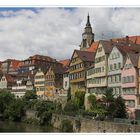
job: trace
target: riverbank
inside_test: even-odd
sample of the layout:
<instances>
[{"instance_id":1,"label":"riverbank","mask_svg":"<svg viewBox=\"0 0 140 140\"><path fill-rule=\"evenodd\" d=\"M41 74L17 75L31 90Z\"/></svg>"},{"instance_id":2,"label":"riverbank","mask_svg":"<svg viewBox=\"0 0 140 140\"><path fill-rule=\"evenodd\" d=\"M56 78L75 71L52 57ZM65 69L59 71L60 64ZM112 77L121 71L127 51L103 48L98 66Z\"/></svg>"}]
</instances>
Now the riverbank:
<instances>
[{"instance_id":1,"label":"riverbank","mask_svg":"<svg viewBox=\"0 0 140 140\"><path fill-rule=\"evenodd\" d=\"M104 132L109 133L139 133L140 131L140 125L135 125L122 123L118 123L109 121L99 121L91 119L84 118L79 116L77 117L63 115L57 114L53 114L52 119L52 124L54 128L60 129L62 125L62 122L65 120L70 122L73 128L73 132L88 133L106 133Z\"/></svg>"},{"instance_id":2,"label":"riverbank","mask_svg":"<svg viewBox=\"0 0 140 140\"><path fill-rule=\"evenodd\" d=\"M34 125L24 123L20 122L4 121L0 121L0 133L42 133L40 132L45 133L53 133L57 132L55 133L59 132L59 129L51 127L44 126Z\"/></svg>"}]
</instances>

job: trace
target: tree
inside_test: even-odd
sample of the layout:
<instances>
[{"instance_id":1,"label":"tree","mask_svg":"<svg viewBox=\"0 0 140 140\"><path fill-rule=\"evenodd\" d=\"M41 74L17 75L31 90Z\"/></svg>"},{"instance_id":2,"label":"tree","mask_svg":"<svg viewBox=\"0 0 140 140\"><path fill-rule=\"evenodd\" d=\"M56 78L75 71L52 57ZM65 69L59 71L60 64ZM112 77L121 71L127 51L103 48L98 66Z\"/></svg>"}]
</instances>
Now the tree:
<instances>
[{"instance_id":1,"label":"tree","mask_svg":"<svg viewBox=\"0 0 140 140\"><path fill-rule=\"evenodd\" d=\"M112 88L107 88L104 94L103 99L105 103L106 101L106 104L109 104L114 101L114 97L113 90Z\"/></svg>"},{"instance_id":2,"label":"tree","mask_svg":"<svg viewBox=\"0 0 140 140\"><path fill-rule=\"evenodd\" d=\"M114 98L115 95L113 93L113 89L111 88L107 88L106 91L103 96L103 100L105 104L105 106L107 113L108 116L113 116L113 113L115 109L115 105L114 100L115 102L115 96Z\"/></svg>"},{"instance_id":3,"label":"tree","mask_svg":"<svg viewBox=\"0 0 140 140\"><path fill-rule=\"evenodd\" d=\"M52 117L52 113L55 112L55 108L56 108L54 103L50 101L38 101L35 105L35 109L37 112L37 117L41 118L40 119L40 124L42 125L46 125L44 124L50 125L50 124Z\"/></svg>"},{"instance_id":4,"label":"tree","mask_svg":"<svg viewBox=\"0 0 140 140\"><path fill-rule=\"evenodd\" d=\"M124 99L120 96L118 96L115 100L115 109L113 113L113 116L116 118L126 118L126 108Z\"/></svg>"},{"instance_id":5,"label":"tree","mask_svg":"<svg viewBox=\"0 0 140 140\"><path fill-rule=\"evenodd\" d=\"M73 100L69 100L71 101L68 101L64 107L63 111L64 109L64 113L66 113L68 115L75 115L78 111L78 107L75 101Z\"/></svg>"},{"instance_id":6,"label":"tree","mask_svg":"<svg viewBox=\"0 0 140 140\"><path fill-rule=\"evenodd\" d=\"M88 100L91 106L91 108L95 108L97 106L96 97L96 96L91 94L91 95L88 96Z\"/></svg>"},{"instance_id":7,"label":"tree","mask_svg":"<svg viewBox=\"0 0 140 140\"><path fill-rule=\"evenodd\" d=\"M67 101L71 100L71 88L69 87L67 95Z\"/></svg>"},{"instance_id":8,"label":"tree","mask_svg":"<svg viewBox=\"0 0 140 140\"><path fill-rule=\"evenodd\" d=\"M85 92L83 91L77 91L76 90L74 99L79 109L83 109L84 105Z\"/></svg>"},{"instance_id":9,"label":"tree","mask_svg":"<svg viewBox=\"0 0 140 140\"><path fill-rule=\"evenodd\" d=\"M4 117L9 119L13 121L20 121L25 114L24 103L21 99L17 99L9 105L5 110L4 115Z\"/></svg>"},{"instance_id":10,"label":"tree","mask_svg":"<svg viewBox=\"0 0 140 140\"><path fill-rule=\"evenodd\" d=\"M12 102L16 101L15 100L15 96L8 91L6 90L0 90L0 114L3 114L5 110L11 103Z\"/></svg>"},{"instance_id":11,"label":"tree","mask_svg":"<svg viewBox=\"0 0 140 140\"><path fill-rule=\"evenodd\" d=\"M29 91L26 91L25 95L23 96L23 100L29 101L32 100L37 99L37 96L33 90Z\"/></svg>"}]
</instances>

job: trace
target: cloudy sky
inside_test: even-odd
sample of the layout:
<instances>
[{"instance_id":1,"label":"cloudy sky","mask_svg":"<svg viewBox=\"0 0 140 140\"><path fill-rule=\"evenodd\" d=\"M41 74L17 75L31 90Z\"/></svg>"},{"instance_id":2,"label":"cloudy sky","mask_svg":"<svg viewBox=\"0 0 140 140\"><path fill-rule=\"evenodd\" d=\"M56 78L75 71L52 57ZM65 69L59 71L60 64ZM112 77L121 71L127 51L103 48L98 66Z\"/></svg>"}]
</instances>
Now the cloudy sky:
<instances>
[{"instance_id":1,"label":"cloudy sky","mask_svg":"<svg viewBox=\"0 0 140 140\"><path fill-rule=\"evenodd\" d=\"M48 55L58 60L68 58L70 58L74 49L78 49L81 42L82 37L81 35L84 29L88 12L90 15L90 19L93 30L95 34L95 40L106 39L114 37L120 37L128 35L140 35L140 8L51 8L0 8L0 61L4 60L8 58L23 59L35 54Z\"/></svg>"}]
</instances>

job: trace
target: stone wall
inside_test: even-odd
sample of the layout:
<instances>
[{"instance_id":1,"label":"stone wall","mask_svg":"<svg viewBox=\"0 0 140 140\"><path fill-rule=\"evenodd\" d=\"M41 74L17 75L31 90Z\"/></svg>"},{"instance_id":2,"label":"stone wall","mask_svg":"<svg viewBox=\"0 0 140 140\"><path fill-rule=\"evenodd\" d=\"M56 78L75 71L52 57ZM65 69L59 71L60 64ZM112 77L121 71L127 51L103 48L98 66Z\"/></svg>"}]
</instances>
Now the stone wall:
<instances>
[{"instance_id":1,"label":"stone wall","mask_svg":"<svg viewBox=\"0 0 140 140\"><path fill-rule=\"evenodd\" d=\"M61 127L61 122L62 120L66 120L67 119L71 121L73 125L73 131L76 132L82 132L95 133L99 133L97 132L101 133L105 132L110 133L110 132L114 133L121 132L119 133L130 132L140 132L140 125L135 125L119 123L103 121L97 121L90 119L88 119L80 117L74 117L61 115L53 114L52 121L53 122L51 122L54 128L60 129ZM77 128L76 123L76 121L80 121L81 125L80 128Z\"/></svg>"}]
</instances>

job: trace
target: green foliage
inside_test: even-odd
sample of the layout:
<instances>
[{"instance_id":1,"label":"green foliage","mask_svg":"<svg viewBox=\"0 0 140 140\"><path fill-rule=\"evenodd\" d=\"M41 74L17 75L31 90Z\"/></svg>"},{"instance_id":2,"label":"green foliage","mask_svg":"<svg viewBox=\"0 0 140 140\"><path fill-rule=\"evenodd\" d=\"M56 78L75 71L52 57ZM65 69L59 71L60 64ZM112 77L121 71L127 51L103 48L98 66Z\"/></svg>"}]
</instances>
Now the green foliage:
<instances>
[{"instance_id":1,"label":"green foliage","mask_svg":"<svg viewBox=\"0 0 140 140\"><path fill-rule=\"evenodd\" d=\"M91 95L88 96L88 100L92 108L95 108L97 106L96 97L96 96L91 94Z\"/></svg>"},{"instance_id":2,"label":"green foliage","mask_svg":"<svg viewBox=\"0 0 140 140\"><path fill-rule=\"evenodd\" d=\"M37 100L37 96L33 90L31 91L26 91L26 92L22 99L23 99L26 109L33 109L34 106Z\"/></svg>"},{"instance_id":3,"label":"green foliage","mask_svg":"<svg viewBox=\"0 0 140 140\"><path fill-rule=\"evenodd\" d=\"M73 132L73 126L70 120L63 120L61 123L61 131L64 132Z\"/></svg>"},{"instance_id":4,"label":"green foliage","mask_svg":"<svg viewBox=\"0 0 140 140\"><path fill-rule=\"evenodd\" d=\"M71 88L69 87L67 95L67 101L71 100Z\"/></svg>"},{"instance_id":5,"label":"green foliage","mask_svg":"<svg viewBox=\"0 0 140 140\"><path fill-rule=\"evenodd\" d=\"M8 118L9 120L16 121L20 121L25 114L24 103L21 99L17 99L9 105L6 109L4 113L5 118Z\"/></svg>"},{"instance_id":6,"label":"green foliage","mask_svg":"<svg viewBox=\"0 0 140 140\"><path fill-rule=\"evenodd\" d=\"M62 112L62 105L59 101L58 103L55 103L56 108L55 111L56 113L61 114Z\"/></svg>"},{"instance_id":7,"label":"green foliage","mask_svg":"<svg viewBox=\"0 0 140 140\"><path fill-rule=\"evenodd\" d=\"M107 88L105 93L104 94L103 98L104 102L109 103L113 102L114 101L114 97L113 90L112 88Z\"/></svg>"},{"instance_id":8,"label":"green foliage","mask_svg":"<svg viewBox=\"0 0 140 140\"><path fill-rule=\"evenodd\" d=\"M10 91L4 90L0 90L0 114L3 114L5 110L11 103L11 101L12 103L15 99L14 95L9 92Z\"/></svg>"},{"instance_id":9,"label":"green foliage","mask_svg":"<svg viewBox=\"0 0 140 140\"><path fill-rule=\"evenodd\" d=\"M76 103L79 108L80 109L84 107L84 103L85 93L84 91L77 91L76 90L74 99Z\"/></svg>"},{"instance_id":10,"label":"green foliage","mask_svg":"<svg viewBox=\"0 0 140 140\"><path fill-rule=\"evenodd\" d=\"M126 108L124 99L120 96L118 96L115 100L115 109L113 113L113 117L118 118L126 118Z\"/></svg>"},{"instance_id":11,"label":"green foliage","mask_svg":"<svg viewBox=\"0 0 140 140\"><path fill-rule=\"evenodd\" d=\"M81 126L81 124L80 120L75 120L75 124L76 128L80 130Z\"/></svg>"},{"instance_id":12,"label":"green foliage","mask_svg":"<svg viewBox=\"0 0 140 140\"><path fill-rule=\"evenodd\" d=\"M25 123L35 125L40 125L40 123L38 119L34 118L27 118L22 121Z\"/></svg>"},{"instance_id":13,"label":"green foliage","mask_svg":"<svg viewBox=\"0 0 140 140\"><path fill-rule=\"evenodd\" d=\"M31 91L26 91L25 95L23 96L23 100L27 101L31 101L32 100L37 99L37 96L33 90Z\"/></svg>"},{"instance_id":14,"label":"green foliage","mask_svg":"<svg viewBox=\"0 0 140 140\"><path fill-rule=\"evenodd\" d=\"M64 109L63 109L65 114L68 115L75 115L78 111L78 107L75 101L73 100L69 100L71 101L68 101L64 107Z\"/></svg>"},{"instance_id":15,"label":"green foliage","mask_svg":"<svg viewBox=\"0 0 140 140\"><path fill-rule=\"evenodd\" d=\"M55 110L56 107L54 103L50 101L38 101L35 105L35 109L37 112L37 117L41 118L40 119L40 124L42 125L46 125L44 124L50 125L50 124L52 117L52 113L56 111Z\"/></svg>"}]
</instances>

